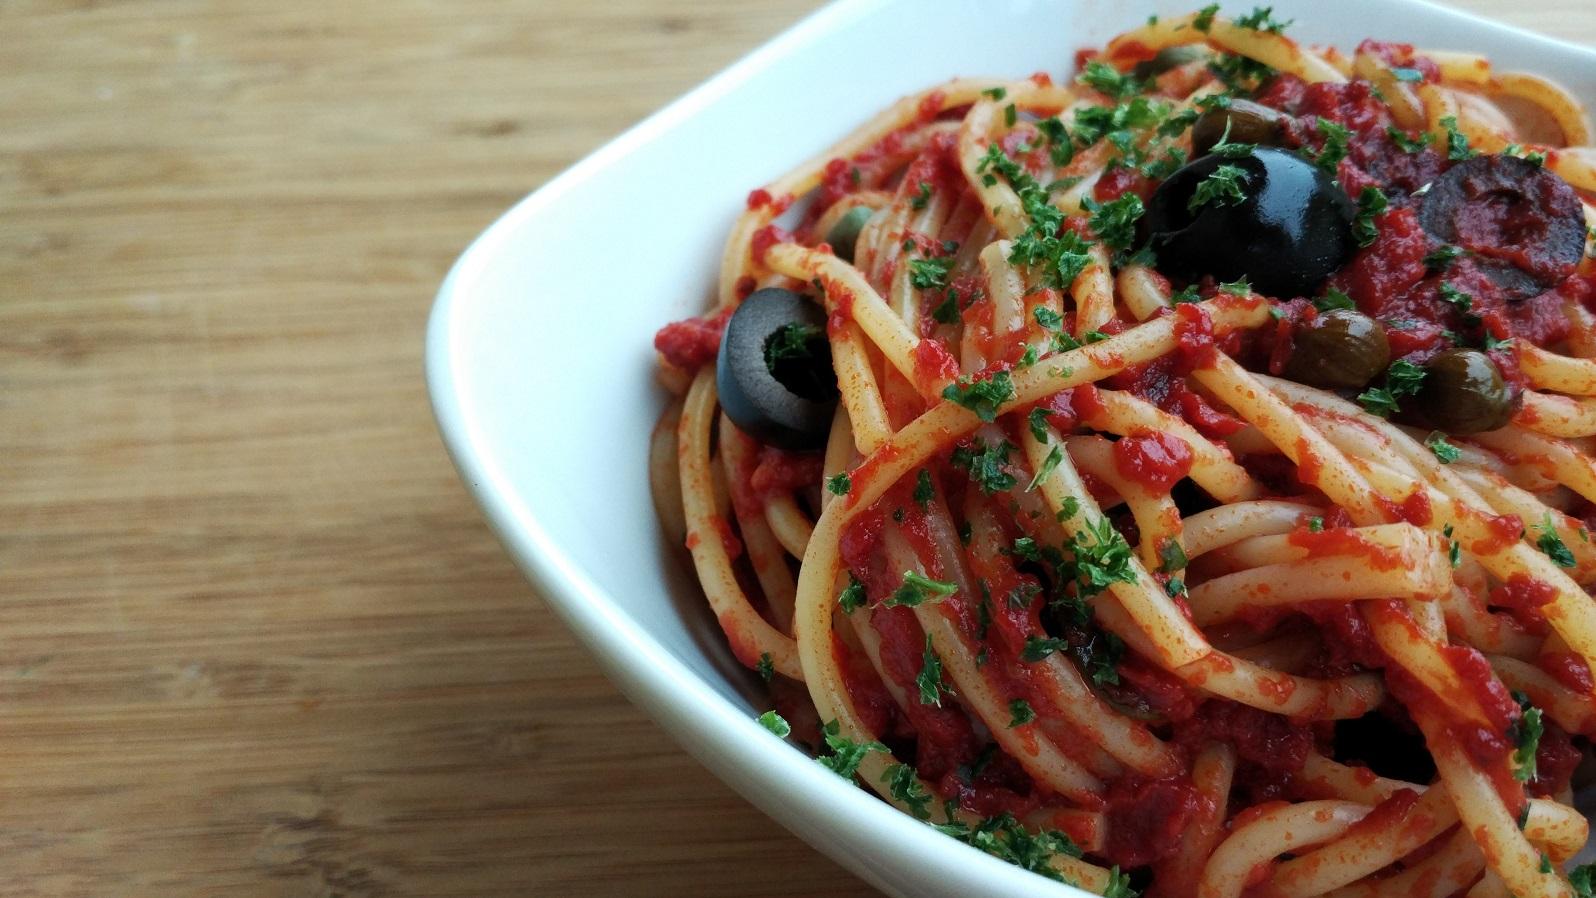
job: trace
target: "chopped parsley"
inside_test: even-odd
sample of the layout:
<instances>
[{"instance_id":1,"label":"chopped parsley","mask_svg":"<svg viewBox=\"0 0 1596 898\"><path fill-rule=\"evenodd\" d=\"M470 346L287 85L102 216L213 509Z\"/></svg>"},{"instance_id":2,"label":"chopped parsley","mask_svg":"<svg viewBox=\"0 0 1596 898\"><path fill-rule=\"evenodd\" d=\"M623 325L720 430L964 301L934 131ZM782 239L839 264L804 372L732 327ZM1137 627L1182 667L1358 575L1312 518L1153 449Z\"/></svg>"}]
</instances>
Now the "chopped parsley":
<instances>
[{"instance_id":1,"label":"chopped parsley","mask_svg":"<svg viewBox=\"0 0 1596 898\"><path fill-rule=\"evenodd\" d=\"M1323 312L1335 310L1356 310L1356 304L1346 293L1334 287L1328 287L1324 296L1313 300L1313 304L1318 311Z\"/></svg>"},{"instance_id":2,"label":"chopped parsley","mask_svg":"<svg viewBox=\"0 0 1596 898\"><path fill-rule=\"evenodd\" d=\"M916 679L920 694L920 702L925 705L941 707L941 695L945 692L951 695L953 691L942 682L943 667L940 659L934 650L932 636L928 632L925 637L925 643L922 662L922 669Z\"/></svg>"},{"instance_id":3,"label":"chopped parsley","mask_svg":"<svg viewBox=\"0 0 1596 898\"><path fill-rule=\"evenodd\" d=\"M918 185L918 192L911 200L910 204L912 209L918 211L924 209L930 200L932 192L932 185L926 181L920 181Z\"/></svg>"},{"instance_id":4,"label":"chopped parsley","mask_svg":"<svg viewBox=\"0 0 1596 898\"><path fill-rule=\"evenodd\" d=\"M1384 212L1388 206L1388 199L1385 193L1377 187L1367 186L1360 193L1357 200L1357 210L1353 225L1353 232L1360 247L1366 247L1372 245L1378 236L1378 230L1374 222L1375 217Z\"/></svg>"},{"instance_id":5,"label":"chopped parsley","mask_svg":"<svg viewBox=\"0 0 1596 898\"><path fill-rule=\"evenodd\" d=\"M1116 864L1109 872L1109 879L1102 898L1138 898L1138 893L1130 884L1130 875L1121 872Z\"/></svg>"},{"instance_id":6,"label":"chopped parsley","mask_svg":"<svg viewBox=\"0 0 1596 898\"><path fill-rule=\"evenodd\" d=\"M1025 489L1026 492L1034 491L1042 481L1055 470L1063 460L1063 450L1061 445L1055 444L1035 473L1033 477Z\"/></svg>"},{"instance_id":7,"label":"chopped parsley","mask_svg":"<svg viewBox=\"0 0 1596 898\"><path fill-rule=\"evenodd\" d=\"M1056 332L1060 330L1063 320L1061 315L1044 306L1037 306L1033 311L1033 317L1040 326L1047 330Z\"/></svg>"},{"instance_id":8,"label":"chopped parsley","mask_svg":"<svg viewBox=\"0 0 1596 898\"><path fill-rule=\"evenodd\" d=\"M1488 351L1491 351L1508 346L1512 341L1512 337L1501 340L1488 330L1483 335L1483 348Z\"/></svg>"},{"instance_id":9,"label":"chopped parsley","mask_svg":"<svg viewBox=\"0 0 1596 898\"><path fill-rule=\"evenodd\" d=\"M1111 201L1099 204L1089 198L1083 198L1083 204L1090 213L1089 225L1110 248L1121 251L1128 249L1136 239L1136 223L1144 214L1144 206L1140 197L1134 193L1126 193Z\"/></svg>"},{"instance_id":10,"label":"chopped parsley","mask_svg":"<svg viewBox=\"0 0 1596 898\"><path fill-rule=\"evenodd\" d=\"M1133 96L1142 92L1146 86L1133 76L1119 71L1099 60L1094 60L1087 63L1083 70L1077 77L1077 82L1116 99L1121 99Z\"/></svg>"},{"instance_id":11,"label":"chopped parsley","mask_svg":"<svg viewBox=\"0 0 1596 898\"><path fill-rule=\"evenodd\" d=\"M1051 160L1055 167L1064 167L1074 158L1074 144L1064 123L1060 118L1055 116L1036 121L1035 126L1047 141Z\"/></svg>"},{"instance_id":12,"label":"chopped parsley","mask_svg":"<svg viewBox=\"0 0 1596 898\"><path fill-rule=\"evenodd\" d=\"M1357 397L1358 402L1370 413L1383 417L1388 417L1399 410L1399 400L1404 397L1414 395L1418 392L1426 373L1424 369L1406 360L1398 360L1387 369L1384 387L1367 389Z\"/></svg>"},{"instance_id":13,"label":"chopped parsley","mask_svg":"<svg viewBox=\"0 0 1596 898\"><path fill-rule=\"evenodd\" d=\"M1236 19L1234 23L1238 26L1261 32L1278 34L1291 25L1292 19L1282 22L1275 20L1272 16L1272 7L1255 7L1251 12Z\"/></svg>"},{"instance_id":14,"label":"chopped parsley","mask_svg":"<svg viewBox=\"0 0 1596 898\"><path fill-rule=\"evenodd\" d=\"M1033 834L1009 813L984 819L973 827L955 818L956 805L950 802L948 811L949 823L933 825L935 829L1000 859L1026 870L1060 882L1064 878L1052 865L1053 859L1060 855L1076 858L1082 857L1082 850L1066 835L1052 829ZM1134 898L1134 894L1121 894L1114 898Z\"/></svg>"},{"instance_id":15,"label":"chopped parsley","mask_svg":"<svg viewBox=\"0 0 1596 898\"><path fill-rule=\"evenodd\" d=\"M1575 868L1569 875L1569 881L1574 890L1575 898L1596 898L1596 864L1586 864Z\"/></svg>"},{"instance_id":16,"label":"chopped parsley","mask_svg":"<svg viewBox=\"0 0 1596 898\"><path fill-rule=\"evenodd\" d=\"M1170 301L1172 305L1178 305L1184 303L1196 303L1200 301L1200 297L1196 285L1188 285L1170 296Z\"/></svg>"},{"instance_id":17,"label":"chopped parsley","mask_svg":"<svg viewBox=\"0 0 1596 898\"><path fill-rule=\"evenodd\" d=\"M989 423L995 420L999 407L1014 397L1014 389L1011 376L1007 370L999 370L986 379L973 380L963 375L943 390L942 397L975 413L981 421Z\"/></svg>"},{"instance_id":18,"label":"chopped parsley","mask_svg":"<svg viewBox=\"0 0 1596 898\"><path fill-rule=\"evenodd\" d=\"M791 725L779 714L773 710L769 710L758 716L757 721L760 725L779 738L785 738L791 734Z\"/></svg>"},{"instance_id":19,"label":"chopped parsley","mask_svg":"<svg viewBox=\"0 0 1596 898\"><path fill-rule=\"evenodd\" d=\"M1046 442L1048 435L1046 428L1049 412L1042 407L1032 408L1027 417L1027 422L1031 433L1038 442Z\"/></svg>"},{"instance_id":20,"label":"chopped parsley","mask_svg":"<svg viewBox=\"0 0 1596 898\"><path fill-rule=\"evenodd\" d=\"M1442 464L1450 464L1458 460L1461 456L1461 450L1449 442L1443 433L1438 431L1430 433L1423 443Z\"/></svg>"},{"instance_id":21,"label":"chopped parsley","mask_svg":"<svg viewBox=\"0 0 1596 898\"><path fill-rule=\"evenodd\" d=\"M1193 28L1200 32L1207 33L1210 29L1213 21L1221 6L1217 3L1206 6L1199 10L1192 23Z\"/></svg>"},{"instance_id":22,"label":"chopped parsley","mask_svg":"<svg viewBox=\"0 0 1596 898\"><path fill-rule=\"evenodd\" d=\"M867 603L867 594L864 584L855 578L849 573L849 583L838 596L838 605L844 613L851 613Z\"/></svg>"},{"instance_id":23,"label":"chopped parsley","mask_svg":"<svg viewBox=\"0 0 1596 898\"><path fill-rule=\"evenodd\" d=\"M1047 637L1049 638L1038 637L1033 635L1027 637L1021 656L1023 661L1031 663L1039 662L1056 652L1069 650L1069 643L1065 639Z\"/></svg>"},{"instance_id":24,"label":"chopped parsley","mask_svg":"<svg viewBox=\"0 0 1596 898\"><path fill-rule=\"evenodd\" d=\"M1080 504L1079 499L1074 496L1064 498L1057 516L1060 523L1073 517L1079 512Z\"/></svg>"},{"instance_id":25,"label":"chopped parsley","mask_svg":"<svg viewBox=\"0 0 1596 898\"><path fill-rule=\"evenodd\" d=\"M955 260L950 256L940 257L910 260L909 265L911 285L919 289L944 289L947 285L947 279Z\"/></svg>"},{"instance_id":26,"label":"chopped parsley","mask_svg":"<svg viewBox=\"0 0 1596 898\"><path fill-rule=\"evenodd\" d=\"M949 289L946 294L944 301L936 306L932 312L932 317L935 322L942 324L955 324L959 322L961 317L958 302L958 295L956 291Z\"/></svg>"},{"instance_id":27,"label":"chopped parsley","mask_svg":"<svg viewBox=\"0 0 1596 898\"><path fill-rule=\"evenodd\" d=\"M906 764L899 763L888 766L881 781L888 784L890 796L906 805L914 817L921 820L930 820L929 807L931 796L920 783L913 768Z\"/></svg>"},{"instance_id":28,"label":"chopped parsley","mask_svg":"<svg viewBox=\"0 0 1596 898\"><path fill-rule=\"evenodd\" d=\"M1157 160L1142 165L1139 170L1142 175L1151 180L1164 180L1188 162L1188 155L1184 148L1173 146L1167 149L1164 156Z\"/></svg>"},{"instance_id":29,"label":"chopped parsley","mask_svg":"<svg viewBox=\"0 0 1596 898\"><path fill-rule=\"evenodd\" d=\"M888 753L889 749L878 741L858 743L840 735L840 724L834 719L825 724L823 728L824 741L830 753L817 758L818 762L845 779L851 779L866 756L872 751Z\"/></svg>"},{"instance_id":30,"label":"chopped parsley","mask_svg":"<svg viewBox=\"0 0 1596 898\"><path fill-rule=\"evenodd\" d=\"M1558 567L1571 568L1576 567L1576 559L1556 531L1550 512L1547 512L1542 522L1534 526L1542 532L1536 541L1537 548L1551 559Z\"/></svg>"},{"instance_id":31,"label":"chopped parsley","mask_svg":"<svg viewBox=\"0 0 1596 898\"><path fill-rule=\"evenodd\" d=\"M1106 631L1100 631L1089 643L1081 647L1085 671L1093 682L1098 685L1119 685L1119 678L1117 666L1124 652L1124 643L1118 636Z\"/></svg>"},{"instance_id":32,"label":"chopped parsley","mask_svg":"<svg viewBox=\"0 0 1596 898\"><path fill-rule=\"evenodd\" d=\"M1136 578L1132 563L1132 552L1127 542L1106 517L1100 517L1075 533L1070 547L1074 554L1078 585L1084 595L1096 595L1113 583L1134 582Z\"/></svg>"},{"instance_id":33,"label":"chopped parsley","mask_svg":"<svg viewBox=\"0 0 1596 898\"><path fill-rule=\"evenodd\" d=\"M1218 166L1198 184L1187 203L1188 211L1194 212L1205 205L1238 205L1245 201L1246 197L1244 186L1247 182L1247 171L1239 166L1226 163Z\"/></svg>"},{"instance_id":34,"label":"chopped parsley","mask_svg":"<svg viewBox=\"0 0 1596 898\"><path fill-rule=\"evenodd\" d=\"M1451 161L1462 161L1474 157L1478 153L1471 148L1466 137L1459 129L1457 120L1455 116L1447 116L1440 119L1440 123L1447 132L1447 158Z\"/></svg>"},{"instance_id":35,"label":"chopped parsley","mask_svg":"<svg viewBox=\"0 0 1596 898\"><path fill-rule=\"evenodd\" d=\"M1172 539L1166 539L1160 547L1159 553L1161 564L1160 572L1171 573L1184 569L1188 564L1188 558L1178 540Z\"/></svg>"},{"instance_id":36,"label":"chopped parsley","mask_svg":"<svg viewBox=\"0 0 1596 898\"><path fill-rule=\"evenodd\" d=\"M918 473L915 487L912 494L912 498L923 510L935 496L935 492L930 472L922 467Z\"/></svg>"},{"instance_id":37,"label":"chopped parsley","mask_svg":"<svg viewBox=\"0 0 1596 898\"><path fill-rule=\"evenodd\" d=\"M1006 126L1012 128L1016 124L1018 115L1016 106L1011 103L1004 107L1004 118Z\"/></svg>"},{"instance_id":38,"label":"chopped parsley","mask_svg":"<svg viewBox=\"0 0 1596 898\"><path fill-rule=\"evenodd\" d=\"M1446 244L1424 256L1423 261L1427 268L1436 271L1445 271L1454 261L1465 252L1461 247L1451 244Z\"/></svg>"},{"instance_id":39,"label":"chopped parsley","mask_svg":"<svg viewBox=\"0 0 1596 898\"><path fill-rule=\"evenodd\" d=\"M1167 117L1157 128L1156 133L1162 137L1178 137L1194 124L1201 115L1196 109L1186 109Z\"/></svg>"},{"instance_id":40,"label":"chopped parsley","mask_svg":"<svg viewBox=\"0 0 1596 898\"><path fill-rule=\"evenodd\" d=\"M1322 147L1316 151L1304 147L1304 152L1315 165L1333 177L1337 174L1339 162L1347 156L1351 134L1349 128L1335 121L1321 117L1316 117L1315 129L1324 139Z\"/></svg>"},{"instance_id":41,"label":"chopped parsley","mask_svg":"<svg viewBox=\"0 0 1596 898\"><path fill-rule=\"evenodd\" d=\"M1013 445L1005 440L990 445L979 439L973 439L973 447L956 446L950 459L955 466L963 468L984 493L990 494L1008 490L1017 484L1016 478L1005 471Z\"/></svg>"},{"instance_id":42,"label":"chopped parsley","mask_svg":"<svg viewBox=\"0 0 1596 898\"><path fill-rule=\"evenodd\" d=\"M937 581L911 570L904 573L902 583L883 604L884 607L916 607L933 598L945 597L957 593L957 583Z\"/></svg>"},{"instance_id":43,"label":"chopped parsley","mask_svg":"<svg viewBox=\"0 0 1596 898\"><path fill-rule=\"evenodd\" d=\"M999 86L984 90L980 93L996 101L1002 101L1006 96L1006 88Z\"/></svg>"},{"instance_id":44,"label":"chopped parsley","mask_svg":"<svg viewBox=\"0 0 1596 898\"><path fill-rule=\"evenodd\" d=\"M1221 292L1231 295L1242 297L1249 295L1251 289L1249 281L1244 277L1237 281L1221 283L1217 285L1217 289Z\"/></svg>"},{"instance_id":45,"label":"chopped parsley","mask_svg":"<svg viewBox=\"0 0 1596 898\"><path fill-rule=\"evenodd\" d=\"M840 472L827 478L825 484L828 491L833 494L839 496L845 496L851 491L851 483L849 475L845 472Z\"/></svg>"},{"instance_id":46,"label":"chopped parsley","mask_svg":"<svg viewBox=\"0 0 1596 898\"><path fill-rule=\"evenodd\" d=\"M1443 282L1440 286L1438 292L1439 299L1455 307L1461 312L1467 313L1471 311L1473 303L1473 297L1449 283Z\"/></svg>"},{"instance_id":47,"label":"chopped parsley","mask_svg":"<svg viewBox=\"0 0 1596 898\"><path fill-rule=\"evenodd\" d=\"M1516 746L1511 756L1512 771L1515 779L1520 782L1528 782L1537 776L1537 753L1540 739L1544 731L1541 711L1529 703L1528 698L1521 693L1514 692L1514 697L1523 709L1521 718L1509 728L1509 736Z\"/></svg>"},{"instance_id":48,"label":"chopped parsley","mask_svg":"<svg viewBox=\"0 0 1596 898\"><path fill-rule=\"evenodd\" d=\"M1035 711L1025 699L1015 699L1008 704L1011 715L1011 719L1008 725L1011 729L1031 723L1036 717Z\"/></svg>"},{"instance_id":49,"label":"chopped parsley","mask_svg":"<svg viewBox=\"0 0 1596 898\"><path fill-rule=\"evenodd\" d=\"M760 678L768 683L772 681L774 673L773 661L770 653L766 652L761 654L755 669Z\"/></svg>"},{"instance_id":50,"label":"chopped parsley","mask_svg":"<svg viewBox=\"0 0 1596 898\"><path fill-rule=\"evenodd\" d=\"M1309 517L1307 524L1307 528L1310 533L1319 533L1324 531L1324 518L1320 516Z\"/></svg>"},{"instance_id":51,"label":"chopped parsley","mask_svg":"<svg viewBox=\"0 0 1596 898\"><path fill-rule=\"evenodd\" d=\"M1393 126L1386 126L1386 133L1396 146L1405 153L1416 154L1427 148L1433 142L1434 136L1427 132L1422 132L1416 137L1411 136L1408 132Z\"/></svg>"}]
</instances>

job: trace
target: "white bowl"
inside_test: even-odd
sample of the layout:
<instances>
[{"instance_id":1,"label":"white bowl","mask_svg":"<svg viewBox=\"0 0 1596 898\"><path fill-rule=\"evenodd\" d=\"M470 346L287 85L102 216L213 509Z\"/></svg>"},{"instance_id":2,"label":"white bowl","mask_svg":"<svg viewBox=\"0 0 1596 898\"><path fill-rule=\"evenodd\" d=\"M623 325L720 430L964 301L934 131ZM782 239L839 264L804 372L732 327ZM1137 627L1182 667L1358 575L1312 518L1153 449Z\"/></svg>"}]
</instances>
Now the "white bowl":
<instances>
[{"instance_id":1,"label":"white bowl","mask_svg":"<svg viewBox=\"0 0 1596 898\"><path fill-rule=\"evenodd\" d=\"M656 718L695 757L776 820L875 886L897 896L1083 895L982 854L900 814L763 730L752 718L766 707L751 674L734 661L680 554L661 538L647 485L645 446L665 396L654 383L651 339L658 326L706 309L726 230L749 191L798 164L901 96L955 75L1065 74L1075 51L1142 22L1149 13L1177 14L1202 4L1197 0L1139 4L1092 0L843 0L820 11L579 163L512 208L465 251L440 289L427 334L427 376L439 427L463 479L521 569L627 695ZM1596 53L1415 0L1273 0L1278 17L1296 19L1292 36L1350 47L1366 36L1487 52L1499 66L1549 73L1586 98L1596 96Z\"/></svg>"}]
</instances>

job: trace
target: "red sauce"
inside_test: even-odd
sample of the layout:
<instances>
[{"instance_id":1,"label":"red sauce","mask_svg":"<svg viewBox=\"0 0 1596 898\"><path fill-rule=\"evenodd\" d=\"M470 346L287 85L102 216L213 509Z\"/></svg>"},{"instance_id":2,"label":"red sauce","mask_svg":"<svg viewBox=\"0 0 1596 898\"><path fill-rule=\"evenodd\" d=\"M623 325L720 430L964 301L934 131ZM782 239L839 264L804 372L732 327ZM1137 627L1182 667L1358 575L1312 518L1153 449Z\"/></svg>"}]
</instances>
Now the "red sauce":
<instances>
[{"instance_id":1,"label":"red sauce","mask_svg":"<svg viewBox=\"0 0 1596 898\"><path fill-rule=\"evenodd\" d=\"M1469 546L1469 550L1476 555L1489 555L1494 554L1518 541L1524 532L1523 520L1516 515L1488 516L1483 521L1490 534L1487 538L1475 541Z\"/></svg>"},{"instance_id":2,"label":"red sauce","mask_svg":"<svg viewBox=\"0 0 1596 898\"><path fill-rule=\"evenodd\" d=\"M1283 716L1222 699L1211 699L1203 703L1192 719L1175 727L1175 737L1181 744L1194 747L1211 740L1232 745L1240 762L1236 774L1236 787L1252 803L1282 797L1295 774L1299 774L1314 743L1313 732L1308 726L1295 723Z\"/></svg>"},{"instance_id":3,"label":"red sauce","mask_svg":"<svg viewBox=\"0 0 1596 898\"><path fill-rule=\"evenodd\" d=\"M1574 744L1568 733L1551 720L1543 716L1543 732L1538 744L1536 758L1536 776L1527 784L1526 789L1530 794L1541 796L1552 796L1568 786L1574 771L1582 759L1582 753Z\"/></svg>"},{"instance_id":4,"label":"red sauce","mask_svg":"<svg viewBox=\"0 0 1596 898\"><path fill-rule=\"evenodd\" d=\"M732 310L728 309L707 318L700 317L690 318L668 324L655 333L654 346L667 363L678 369L691 373L695 372L704 365L713 362L717 356L722 333Z\"/></svg>"},{"instance_id":5,"label":"red sauce","mask_svg":"<svg viewBox=\"0 0 1596 898\"><path fill-rule=\"evenodd\" d=\"M1516 573L1490 591L1489 604L1506 609L1532 634L1543 635L1547 632L1548 627L1543 608L1557 599L1557 589L1545 581L1520 573Z\"/></svg>"},{"instance_id":6,"label":"red sauce","mask_svg":"<svg viewBox=\"0 0 1596 898\"><path fill-rule=\"evenodd\" d=\"M1093 186L1093 197L1102 203L1117 199L1127 193L1134 193L1144 198L1151 193L1153 182L1141 176L1135 169L1117 166L1106 171Z\"/></svg>"},{"instance_id":7,"label":"red sauce","mask_svg":"<svg viewBox=\"0 0 1596 898\"><path fill-rule=\"evenodd\" d=\"M770 215L779 215L792 205L795 199L792 194L784 194L778 198L774 198L765 188L758 188L749 193L746 202L747 207L750 211L768 207Z\"/></svg>"},{"instance_id":8,"label":"red sauce","mask_svg":"<svg viewBox=\"0 0 1596 898\"><path fill-rule=\"evenodd\" d=\"M1538 664L1561 684L1581 695L1588 695L1596 688L1596 684L1589 666L1583 657L1573 652L1546 652L1538 658Z\"/></svg>"},{"instance_id":9,"label":"red sauce","mask_svg":"<svg viewBox=\"0 0 1596 898\"><path fill-rule=\"evenodd\" d=\"M1127 776L1112 783L1106 795L1106 839L1102 854L1109 862L1127 868L1148 865L1173 854L1180 849L1182 834L1199 807L1199 793L1185 777L1148 780Z\"/></svg>"},{"instance_id":10,"label":"red sauce","mask_svg":"<svg viewBox=\"0 0 1596 898\"><path fill-rule=\"evenodd\" d=\"M913 611L902 607L874 609L870 623L880 637L880 657L883 668L896 685L913 698L902 708L916 736L915 767L922 777L935 781L976 757L981 747L969 719L949 697L939 706L920 702L917 681L924 665L924 637Z\"/></svg>"},{"instance_id":11,"label":"red sauce","mask_svg":"<svg viewBox=\"0 0 1596 898\"><path fill-rule=\"evenodd\" d=\"M771 224L756 230L751 239L751 253L754 260L761 264L765 264L765 257L770 248L778 244L792 242L793 238L791 234L777 225Z\"/></svg>"},{"instance_id":12,"label":"red sauce","mask_svg":"<svg viewBox=\"0 0 1596 898\"><path fill-rule=\"evenodd\" d=\"M1404 788L1395 791L1387 798L1374 807L1367 815L1355 823L1345 833L1341 838L1350 838L1362 833L1381 833L1397 825L1409 815L1421 796L1416 790Z\"/></svg>"},{"instance_id":13,"label":"red sauce","mask_svg":"<svg viewBox=\"0 0 1596 898\"><path fill-rule=\"evenodd\" d=\"M1206 309L1196 304L1182 304L1177 306L1173 314L1174 319L1173 332L1175 339L1176 372L1181 374L1212 365L1216 351L1212 321Z\"/></svg>"},{"instance_id":14,"label":"red sauce","mask_svg":"<svg viewBox=\"0 0 1596 898\"><path fill-rule=\"evenodd\" d=\"M1404 565L1403 557L1399 551L1366 540L1358 531L1349 529L1326 529L1315 533L1304 527L1300 527L1290 532L1287 538L1289 544L1304 549L1310 558L1340 555L1355 555L1366 559L1371 569L1381 571L1398 569Z\"/></svg>"},{"instance_id":15,"label":"red sauce","mask_svg":"<svg viewBox=\"0 0 1596 898\"><path fill-rule=\"evenodd\" d=\"M1155 493L1167 493L1172 486L1190 473L1194 460L1189 444L1170 433L1147 431L1119 439L1111 447L1117 472L1126 479L1141 484Z\"/></svg>"},{"instance_id":16,"label":"red sauce","mask_svg":"<svg viewBox=\"0 0 1596 898\"><path fill-rule=\"evenodd\" d=\"M943 345L941 341L930 339L921 339L912 352L917 385L922 392L930 392L957 377L959 373L959 363Z\"/></svg>"},{"instance_id":17,"label":"red sauce","mask_svg":"<svg viewBox=\"0 0 1596 898\"><path fill-rule=\"evenodd\" d=\"M921 124L933 121L941 113L946 102L946 93L940 90L935 90L925 96L920 102L917 108L917 116Z\"/></svg>"},{"instance_id":18,"label":"red sauce","mask_svg":"<svg viewBox=\"0 0 1596 898\"><path fill-rule=\"evenodd\" d=\"M817 453L793 453L765 445L760 450L757 462L749 475L749 487L753 494L762 500L778 495L788 494L806 489L821 480L823 458Z\"/></svg>"}]
</instances>

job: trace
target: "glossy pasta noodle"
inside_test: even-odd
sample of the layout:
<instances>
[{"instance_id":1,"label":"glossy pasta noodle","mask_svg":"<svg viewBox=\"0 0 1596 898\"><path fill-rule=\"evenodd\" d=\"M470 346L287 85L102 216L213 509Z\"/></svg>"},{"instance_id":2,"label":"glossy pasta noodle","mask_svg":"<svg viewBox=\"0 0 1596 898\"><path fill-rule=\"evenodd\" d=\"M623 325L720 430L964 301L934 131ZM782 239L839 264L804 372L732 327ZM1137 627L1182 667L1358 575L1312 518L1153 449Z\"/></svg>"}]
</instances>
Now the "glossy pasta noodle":
<instances>
[{"instance_id":1,"label":"glossy pasta noodle","mask_svg":"<svg viewBox=\"0 0 1596 898\"><path fill-rule=\"evenodd\" d=\"M1124 896L1590 895L1589 871L1565 869L1588 838L1570 783L1596 729L1591 666L1596 657L1596 544L1596 262L1587 257L1596 161L1588 115L1565 90L1538 75L1498 72L1480 55L1366 41L1352 52L1301 45L1264 9L1231 18L1213 9L1152 21L1078 57L1071 78L957 79L899 101L810 163L752 192L727 241L715 310L659 331L660 378L674 395L650 446L656 500L666 529L685 546L735 656L768 680L777 708L760 719L904 811L975 847L1096 893Z\"/></svg>"}]
</instances>

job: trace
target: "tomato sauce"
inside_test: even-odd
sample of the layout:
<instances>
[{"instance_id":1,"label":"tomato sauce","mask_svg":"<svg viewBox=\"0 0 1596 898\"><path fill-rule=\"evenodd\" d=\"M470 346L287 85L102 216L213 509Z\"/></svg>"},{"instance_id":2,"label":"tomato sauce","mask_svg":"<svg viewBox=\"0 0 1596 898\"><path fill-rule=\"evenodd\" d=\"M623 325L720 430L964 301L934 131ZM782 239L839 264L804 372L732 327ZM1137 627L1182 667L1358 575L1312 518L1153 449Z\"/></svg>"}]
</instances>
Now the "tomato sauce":
<instances>
[{"instance_id":1,"label":"tomato sauce","mask_svg":"<svg viewBox=\"0 0 1596 898\"><path fill-rule=\"evenodd\" d=\"M1112 445L1112 454L1117 472L1127 480L1140 484L1154 493L1167 493L1174 484L1189 475L1194 460L1189 444L1170 433L1147 431L1122 438Z\"/></svg>"},{"instance_id":2,"label":"tomato sauce","mask_svg":"<svg viewBox=\"0 0 1596 898\"><path fill-rule=\"evenodd\" d=\"M653 345L669 365L693 374L702 366L714 361L718 353L721 337L732 310L727 309L711 316L690 318L667 324L656 333Z\"/></svg>"},{"instance_id":3,"label":"tomato sauce","mask_svg":"<svg viewBox=\"0 0 1596 898\"><path fill-rule=\"evenodd\" d=\"M1106 838L1102 854L1111 863L1126 867L1145 866L1174 854L1181 846L1181 836L1200 806L1199 793L1185 777L1145 780L1127 775L1114 782L1108 790L1106 805Z\"/></svg>"}]
</instances>

